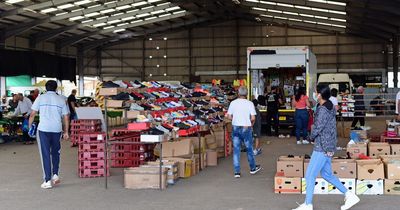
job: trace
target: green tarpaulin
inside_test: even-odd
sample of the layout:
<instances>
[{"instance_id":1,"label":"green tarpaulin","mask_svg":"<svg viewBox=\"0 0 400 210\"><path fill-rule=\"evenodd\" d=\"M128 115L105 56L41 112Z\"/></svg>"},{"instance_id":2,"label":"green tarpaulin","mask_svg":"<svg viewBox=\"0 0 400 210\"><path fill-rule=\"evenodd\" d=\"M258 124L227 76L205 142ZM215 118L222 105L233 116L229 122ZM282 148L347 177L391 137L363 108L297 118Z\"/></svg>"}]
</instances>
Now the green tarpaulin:
<instances>
[{"instance_id":1,"label":"green tarpaulin","mask_svg":"<svg viewBox=\"0 0 400 210\"><path fill-rule=\"evenodd\" d=\"M14 76L6 77L6 86L7 88L12 87L27 87L32 86L32 84L31 77L27 75L22 75L20 76Z\"/></svg>"}]
</instances>

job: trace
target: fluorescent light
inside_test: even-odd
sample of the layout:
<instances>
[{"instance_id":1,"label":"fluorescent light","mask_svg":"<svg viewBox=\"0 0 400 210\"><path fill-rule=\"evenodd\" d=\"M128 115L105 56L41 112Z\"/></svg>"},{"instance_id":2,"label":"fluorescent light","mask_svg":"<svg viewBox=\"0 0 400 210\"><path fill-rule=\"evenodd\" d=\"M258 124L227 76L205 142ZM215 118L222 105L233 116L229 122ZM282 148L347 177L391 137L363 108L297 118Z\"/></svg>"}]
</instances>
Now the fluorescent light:
<instances>
[{"instance_id":1,"label":"fluorescent light","mask_svg":"<svg viewBox=\"0 0 400 210\"><path fill-rule=\"evenodd\" d=\"M92 25L95 27L99 27L107 25L106 23L100 23Z\"/></svg>"},{"instance_id":2,"label":"fluorescent light","mask_svg":"<svg viewBox=\"0 0 400 210\"><path fill-rule=\"evenodd\" d=\"M104 14L107 13L113 12L116 10L111 8L109 9L108 9L100 11L100 13Z\"/></svg>"},{"instance_id":3,"label":"fluorescent light","mask_svg":"<svg viewBox=\"0 0 400 210\"><path fill-rule=\"evenodd\" d=\"M118 1L108 1L110 2L105 2L104 5L111 4L116 2Z\"/></svg>"},{"instance_id":4,"label":"fluorescent light","mask_svg":"<svg viewBox=\"0 0 400 210\"><path fill-rule=\"evenodd\" d=\"M96 20L104 19L110 17L108 16L103 16L96 18Z\"/></svg>"},{"instance_id":5,"label":"fluorescent light","mask_svg":"<svg viewBox=\"0 0 400 210\"><path fill-rule=\"evenodd\" d=\"M171 11L180 9L180 7L176 6L174 7L173 7L165 9L167 11Z\"/></svg>"},{"instance_id":6,"label":"fluorescent light","mask_svg":"<svg viewBox=\"0 0 400 210\"><path fill-rule=\"evenodd\" d=\"M116 29L118 30L114 30L113 33L116 33L125 31L127 29Z\"/></svg>"},{"instance_id":7,"label":"fluorescent light","mask_svg":"<svg viewBox=\"0 0 400 210\"><path fill-rule=\"evenodd\" d=\"M117 10L122 10L127 9L132 7L129 5L125 5L123 6L116 7Z\"/></svg>"},{"instance_id":8,"label":"fluorescent light","mask_svg":"<svg viewBox=\"0 0 400 210\"><path fill-rule=\"evenodd\" d=\"M51 7L40 11L42 13L48 13L53 12L59 10L57 8Z\"/></svg>"},{"instance_id":9,"label":"fluorescent light","mask_svg":"<svg viewBox=\"0 0 400 210\"><path fill-rule=\"evenodd\" d=\"M174 14L178 14L186 12L186 10L181 10L183 11L179 11L172 13Z\"/></svg>"},{"instance_id":10,"label":"fluorescent light","mask_svg":"<svg viewBox=\"0 0 400 210\"><path fill-rule=\"evenodd\" d=\"M113 14L110 16L118 16L124 14L126 14L122 12L120 13Z\"/></svg>"},{"instance_id":11,"label":"fluorescent light","mask_svg":"<svg viewBox=\"0 0 400 210\"><path fill-rule=\"evenodd\" d=\"M129 24L125 22L125 23L118 24L117 26L122 26L127 25Z\"/></svg>"},{"instance_id":12,"label":"fluorescent light","mask_svg":"<svg viewBox=\"0 0 400 210\"><path fill-rule=\"evenodd\" d=\"M17 3L24 1L25 0L6 0L6 3L12 4Z\"/></svg>"},{"instance_id":13,"label":"fluorescent light","mask_svg":"<svg viewBox=\"0 0 400 210\"><path fill-rule=\"evenodd\" d=\"M168 13L166 14L161 15L158 17L163 17L170 16L172 14Z\"/></svg>"},{"instance_id":14,"label":"fluorescent light","mask_svg":"<svg viewBox=\"0 0 400 210\"><path fill-rule=\"evenodd\" d=\"M68 19L71 21L79 20L85 18L82 16L76 16Z\"/></svg>"},{"instance_id":15,"label":"fluorescent light","mask_svg":"<svg viewBox=\"0 0 400 210\"><path fill-rule=\"evenodd\" d=\"M251 9L256 10L262 11L266 11L268 10L264 8L254 7Z\"/></svg>"},{"instance_id":16,"label":"fluorescent light","mask_svg":"<svg viewBox=\"0 0 400 210\"><path fill-rule=\"evenodd\" d=\"M89 6L88 8L92 8L102 6L100 4L96 4L96 5Z\"/></svg>"},{"instance_id":17,"label":"fluorescent light","mask_svg":"<svg viewBox=\"0 0 400 210\"><path fill-rule=\"evenodd\" d=\"M76 12L79 11L84 10L84 8L80 8L78 9L72 10L72 12Z\"/></svg>"},{"instance_id":18,"label":"fluorescent light","mask_svg":"<svg viewBox=\"0 0 400 210\"><path fill-rule=\"evenodd\" d=\"M113 20L106 23L111 24L122 22L120 21L122 20L117 19L118 20Z\"/></svg>"},{"instance_id":19,"label":"fluorescent light","mask_svg":"<svg viewBox=\"0 0 400 210\"><path fill-rule=\"evenodd\" d=\"M135 17L142 18L140 17L145 17L151 15L148 13L142 13L144 14L139 14Z\"/></svg>"},{"instance_id":20,"label":"fluorescent light","mask_svg":"<svg viewBox=\"0 0 400 210\"><path fill-rule=\"evenodd\" d=\"M126 21L131 20L136 18L134 16L130 16L130 17L123 18L120 20Z\"/></svg>"},{"instance_id":21,"label":"fluorescent light","mask_svg":"<svg viewBox=\"0 0 400 210\"><path fill-rule=\"evenodd\" d=\"M72 7L76 6L75 5L70 3L68 4L61 5L56 8L60 9L66 9Z\"/></svg>"},{"instance_id":22,"label":"fluorescent light","mask_svg":"<svg viewBox=\"0 0 400 210\"><path fill-rule=\"evenodd\" d=\"M56 16L65 15L69 13L67 12L61 12L63 13L58 13L54 15Z\"/></svg>"},{"instance_id":23,"label":"fluorescent light","mask_svg":"<svg viewBox=\"0 0 400 210\"><path fill-rule=\"evenodd\" d=\"M92 20L94 19L90 19L82 21L82 23L86 23L94 21Z\"/></svg>"},{"instance_id":24,"label":"fluorescent light","mask_svg":"<svg viewBox=\"0 0 400 210\"><path fill-rule=\"evenodd\" d=\"M141 10L145 10L155 7L152 5L150 6L141 8Z\"/></svg>"},{"instance_id":25,"label":"fluorescent light","mask_svg":"<svg viewBox=\"0 0 400 210\"><path fill-rule=\"evenodd\" d=\"M96 16L101 14L97 12L92 12L94 13L85 14L85 17L91 17Z\"/></svg>"},{"instance_id":26,"label":"fluorescent light","mask_svg":"<svg viewBox=\"0 0 400 210\"><path fill-rule=\"evenodd\" d=\"M140 19L138 20L133 21L130 23L136 23L144 21Z\"/></svg>"},{"instance_id":27,"label":"fluorescent light","mask_svg":"<svg viewBox=\"0 0 400 210\"><path fill-rule=\"evenodd\" d=\"M161 1L162 0L148 0L149 3L153 3Z\"/></svg>"},{"instance_id":28,"label":"fluorescent light","mask_svg":"<svg viewBox=\"0 0 400 210\"><path fill-rule=\"evenodd\" d=\"M147 18L144 20L150 20L158 18L156 16L152 16L152 17Z\"/></svg>"},{"instance_id":29,"label":"fluorescent light","mask_svg":"<svg viewBox=\"0 0 400 210\"><path fill-rule=\"evenodd\" d=\"M110 26L105 27L102 29L108 29L116 27L112 25Z\"/></svg>"},{"instance_id":30,"label":"fluorescent light","mask_svg":"<svg viewBox=\"0 0 400 210\"><path fill-rule=\"evenodd\" d=\"M163 10L159 10L151 12L151 14L158 14L166 12Z\"/></svg>"},{"instance_id":31,"label":"fluorescent light","mask_svg":"<svg viewBox=\"0 0 400 210\"><path fill-rule=\"evenodd\" d=\"M126 11L126 13L130 13L140 11L137 9L132 10Z\"/></svg>"},{"instance_id":32,"label":"fluorescent light","mask_svg":"<svg viewBox=\"0 0 400 210\"><path fill-rule=\"evenodd\" d=\"M143 1L141 2L133 3L132 6L137 7L137 6L141 6L147 4L147 2Z\"/></svg>"},{"instance_id":33,"label":"fluorescent light","mask_svg":"<svg viewBox=\"0 0 400 210\"><path fill-rule=\"evenodd\" d=\"M76 5L80 5L87 4L91 2L90 0L84 0L80 1L73 3Z\"/></svg>"}]
</instances>

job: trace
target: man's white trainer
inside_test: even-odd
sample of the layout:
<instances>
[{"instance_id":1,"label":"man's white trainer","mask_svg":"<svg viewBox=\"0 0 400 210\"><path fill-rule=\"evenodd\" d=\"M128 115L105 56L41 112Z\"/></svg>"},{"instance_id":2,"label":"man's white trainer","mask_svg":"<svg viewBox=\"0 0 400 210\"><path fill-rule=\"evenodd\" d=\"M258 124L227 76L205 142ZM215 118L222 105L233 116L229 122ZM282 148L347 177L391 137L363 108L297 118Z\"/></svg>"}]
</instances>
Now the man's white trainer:
<instances>
[{"instance_id":1,"label":"man's white trainer","mask_svg":"<svg viewBox=\"0 0 400 210\"><path fill-rule=\"evenodd\" d=\"M291 210L313 210L313 205L311 204L302 203L304 204L300 204L297 208Z\"/></svg>"},{"instance_id":2,"label":"man's white trainer","mask_svg":"<svg viewBox=\"0 0 400 210\"><path fill-rule=\"evenodd\" d=\"M48 182L44 181L41 185L41 188L44 189L51 189L52 188L52 184L51 181L46 181Z\"/></svg>"},{"instance_id":3,"label":"man's white trainer","mask_svg":"<svg viewBox=\"0 0 400 210\"><path fill-rule=\"evenodd\" d=\"M348 191L347 193L346 191L345 198L345 204L341 206L341 210L347 210L354 206L355 205L360 201L359 197L353 193Z\"/></svg>"}]
</instances>

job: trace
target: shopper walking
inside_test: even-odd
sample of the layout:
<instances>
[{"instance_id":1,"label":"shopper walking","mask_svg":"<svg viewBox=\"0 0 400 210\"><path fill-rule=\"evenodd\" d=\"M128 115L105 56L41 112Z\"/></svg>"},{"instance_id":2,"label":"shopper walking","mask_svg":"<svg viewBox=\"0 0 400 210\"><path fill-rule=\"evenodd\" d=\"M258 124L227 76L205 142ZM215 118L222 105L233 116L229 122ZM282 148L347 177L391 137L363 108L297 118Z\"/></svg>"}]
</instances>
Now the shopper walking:
<instances>
[{"instance_id":1,"label":"shopper walking","mask_svg":"<svg viewBox=\"0 0 400 210\"><path fill-rule=\"evenodd\" d=\"M256 118L253 127L253 135L255 142L255 147L253 151L254 156L260 155L262 151L260 143L261 129L261 114L258 108L258 101L259 100L255 99L251 102L253 102L255 108L256 114Z\"/></svg>"},{"instance_id":2,"label":"shopper walking","mask_svg":"<svg viewBox=\"0 0 400 210\"><path fill-rule=\"evenodd\" d=\"M59 173L60 151L61 147L60 142L62 134L62 117L64 120L64 132L63 136L65 140L69 138L68 132L69 122L69 111L64 99L55 92L57 88L57 82L53 80L49 80L46 84L47 93L40 95L35 101L32 107L32 112L29 121L29 128L31 128L35 116L39 112L40 119L37 138L42 165L44 182L42 183L41 188L46 189L52 188L53 185L60 183Z\"/></svg>"},{"instance_id":3,"label":"shopper walking","mask_svg":"<svg viewBox=\"0 0 400 210\"><path fill-rule=\"evenodd\" d=\"M20 93L15 95L18 101L18 104L13 114L15 116L17 116L22 115L22 116L24 119L22 125L22 138L23 144L34 144L34 140L36 139L30 137L28 134L28 122L29 116L31 112L32 103L30 99L26 97L25 97Z\"/></svg>"},{"instance_id":4,"label":"shopper walking","mask_svg":"<svg viewBox=\"0 0 400 210\"><path fill-rule=\"evenodd\" d=\"M253 152L253 136L252 125L254 124L256 117L256 112L254 106L252 102L246 99L248 92L246 87L242 86L238 88L238 94L239 98L231 102L228 111L228 118L232 120L232 125L233 129L232 133L233 149L233 155L234 177L239 179L241 175L240 170L240 164L241 142L245 144L247 152L247 157L250 168L250 174L255 174L261 170L260 166L256 164Z\"/></svg>"},{"instance_id":5,"label":"shopper walking","mask_svg":"<svg viewBox=\"0 0 400 210\"><path fill-rule=\"evenodd\" d=\"M292 101L292 106L295 107L295 125L297 144L307 144L311 143L307 140L308 133L307 131L308 129L308 125L309 117L308 108L311 108L310 101L309 103L309 98L306 94L304 88L299 88L299 89L294 97ZM303 137L303 140L301 140L301 137Z\"/></svg>"},{"instance_id":6,"label":"shopper walking","mask_svg":"<svg viewBox=\"0 0 400 210\"><path fill-rule=\"evenodd\" d=\"M364 95L364 90L363 86L359 86L357 89L357 94L353 96L355 101L354 106L355 112L353 120L351 127L353 129L355 129L358 122L360 122L360 126L363 127L365 126L365 119L364 115L365 107L363 93Z\"/></svg>"},{"instance_id":7,"label":"shopper walking","mask_svg":"<svg viewBox=\"0 0 400 210\"><path fill-rule=\"evenodd\" d=\"M271 92L266 95L267 113L267 135L269 136L273 135L272 134L271 130L272 122L273 119L273 123L275 136L278 136L279 134L279 130L278 112L280 105L281 103L282 105L282 101L278 93L277 92L277 87L272 87L271 90Z\"/></svg>"},{"instance_id":8,"label":"shopper walking","mask_svg":"<svg viewBox=\"0 0 400 210\"><path fill-rule=\"evenodd\" d=\"M344 194L345 194L345 203L341 206L341 210L345 210L349 209L361 200L353 193L347 190L337 177L333 175L331 164L332 157L336 150L337 139L336 120L336 111L332 103L329 99L331 95L329 87L326 85L317 85L317 96L319 105L316 112L314 126L309 139L315 140L314 147L310 162L305 175L306 183L306 195L305 202L297 208L292 210L313 210L313 206L312 204L316 178L320 173L323 178L334 186Z\"/></svg>"}]
</instances>

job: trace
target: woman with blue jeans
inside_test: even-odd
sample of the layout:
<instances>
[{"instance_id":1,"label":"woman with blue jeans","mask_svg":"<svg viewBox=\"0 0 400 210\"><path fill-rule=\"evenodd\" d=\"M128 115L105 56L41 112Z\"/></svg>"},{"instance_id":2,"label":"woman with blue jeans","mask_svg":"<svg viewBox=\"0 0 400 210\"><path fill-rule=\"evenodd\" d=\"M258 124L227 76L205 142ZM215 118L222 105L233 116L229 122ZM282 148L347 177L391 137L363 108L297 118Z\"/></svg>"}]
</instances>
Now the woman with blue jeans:
<instances>
[{"instance_id":1,"label":"woman with blue jeans","mask_svg":"<svg viewBox=\"0 0 400 210\"><path fill-rule=\"evenodd\" d=\"M309 144L309 141L307 141L307 137L308 135L307 131L308 125L309 116L308 109L309 108L311 107L308 96L306 96L305 90L304 88L300 88L292 101L292 106L296 108L295 114L295 118L296 134L297 144ZM304 137L302 141L300 140L301 136Z\"/></svg>"},{"instance_id":2,"label":"woman with blue jeans","mask_svg":"<svg viewBox=\"0 0 400 210\"><path fill-rule=\"evenodd\" d=\"M333 175L331 167L331 161L335 151L336 151L337 138L336 121L336 109L329 99L331 95L329 87L326 85L317 85L317 94L313 96L317 102L318 100L318 107L315 114L314 126L310 136L310 139L315 141L314 147L310 162L305 175L306 183L306 195L305 202L297 208L292 210L313 210L313 206L312 203L316 177L320 173L323 178L334 186L344 194L345 194L345 203L341 206L341 210L345 210L349 209L361 200L353 193L347 190L337 177Z\"/></svg>"}]
</instances>

